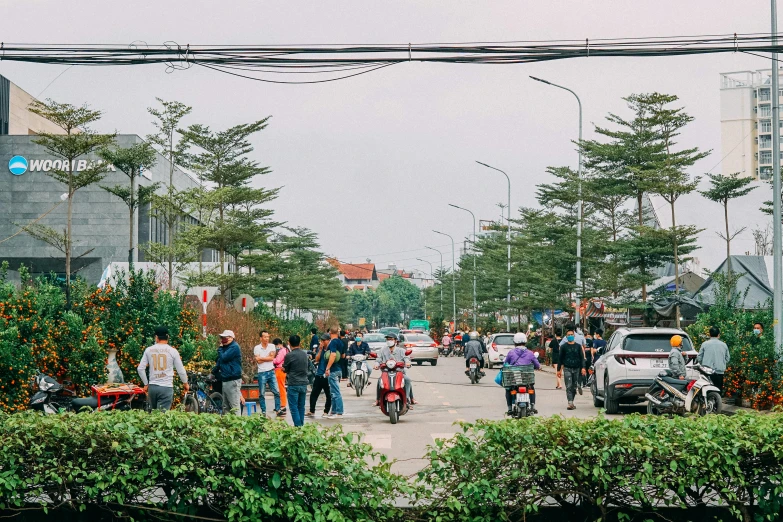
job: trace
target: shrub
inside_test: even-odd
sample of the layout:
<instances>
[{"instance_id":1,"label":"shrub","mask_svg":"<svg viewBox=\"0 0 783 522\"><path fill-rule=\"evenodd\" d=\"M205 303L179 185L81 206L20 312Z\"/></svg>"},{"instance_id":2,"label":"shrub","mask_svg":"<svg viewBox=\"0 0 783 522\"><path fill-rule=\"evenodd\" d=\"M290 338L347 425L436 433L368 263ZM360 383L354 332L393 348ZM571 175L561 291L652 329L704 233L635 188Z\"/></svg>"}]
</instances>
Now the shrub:
<instances>
[{"instance_id":1,"label":"shrub","mask_svg":"<svg viewBox=\"0 0 783 522\"><path fill-rule=\"evenodd\" d=\"M175 411L147 413L134 411L96 414L71 414L44 416L30 412L14 415L0 415L0 509L22 510L67 507L82 510L88 505L97 505L114 512L146 520L176 513L228 520L303 521L368 521L401 520L400 511L392 505L398 495L409 495L413 488L401 477L390 473L390 463L372 452L369 445L357 443L355 435L343 433L340 428L320 429L314 424L299 428L258 416L250 417L195 415Z\"/></svg>"},{"instance_id":2,"label":"shrub","mask_svg":"<svg viewBox=\"0 0 783 522\"><path fill-rule=\"evenodd\" d=\"M419 475L419 481L426 489L426 495L417 502L424 513L422 518L481 522L518 520L553 501L569 512L573 520L613 519L648 513L667 507L703 509L705 505L725 505L740 520L779 520L783 498L783 418L779 415L739 414L731 417L719 416L666 418L649 416L630 415L619 421L602 418L587 421L557 417L495 422L485 421L463 425L463 432L449 442L439 441L429 454L429 465Z\"/></svg>"}]
</instances>

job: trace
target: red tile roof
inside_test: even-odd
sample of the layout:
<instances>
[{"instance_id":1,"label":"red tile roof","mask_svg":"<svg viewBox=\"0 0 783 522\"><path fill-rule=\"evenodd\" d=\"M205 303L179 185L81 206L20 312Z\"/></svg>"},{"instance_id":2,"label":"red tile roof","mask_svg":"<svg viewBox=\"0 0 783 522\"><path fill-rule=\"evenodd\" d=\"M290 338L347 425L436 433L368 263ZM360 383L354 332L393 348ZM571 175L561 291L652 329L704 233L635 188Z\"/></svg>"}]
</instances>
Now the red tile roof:
<instances>
[{"instance_id":1,"label":"red tile roof","mask_svg":"<svg viewBox=\"0 0 783 522\"><path fill-rule=\"evenodd\" d=\"M375 265L372 263L354 264L346 263L342 263L335 259L331 258L327 261L342 273L346 280L377 280L377 276L375 270Z\"/></svg>"}]
</instances>

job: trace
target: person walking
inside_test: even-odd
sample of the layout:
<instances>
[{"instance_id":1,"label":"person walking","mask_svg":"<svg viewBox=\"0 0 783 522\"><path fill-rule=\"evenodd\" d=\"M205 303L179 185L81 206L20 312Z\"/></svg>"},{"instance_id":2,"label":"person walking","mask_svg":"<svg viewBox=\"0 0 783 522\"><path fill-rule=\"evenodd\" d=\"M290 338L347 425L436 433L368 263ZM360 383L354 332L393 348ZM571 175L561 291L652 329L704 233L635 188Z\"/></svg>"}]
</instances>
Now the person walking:
<instances>
[{"instance_id":1,"label":"person walking","mask_svg":"<svg viewBox=\"0 0 783 522\"><path fill-rule=\"evenodd\" d=\"M569 328L565 340L566 342L560 348L557 376L562 378L565 369L564 379L568 404L567 410L573 410L576 408L574 402L579 375L586 375L585 364L585 356L583 346L577 343L574 330ZM582 394L582 390L579 386L579 393Z\"/></svg>"},{"instance_id":2,"label":"person walking","mask_svg":"<svg viewBox=\"0 0 783 522\"><path fill-rule=\"evenodd\" d=\"M557 370L557 366L559 362L560 352L560 343L561 339L554 334L553 337L549 344L549 346L551 353L551 358L553 369ZM561 378L558 374L556 377L556 389L563 389L562 384Z\"/></svg>"},{"instance_id":3,"label":"person walking","mask_svg":"<svg viewBox=\"0 0 783 522\"><path fill-rule=\"evenodd\" d=\"M317 401L322 391L325 393L326 399L325 409L322 416L325 417L329 415L332 401L331 394L327 377L325 376L327 355L325 353L331 337L326 334L322 334L320 338L320 344L315 359L316 370L310 398L310 409L306 416L314 418Z\"/></svg>"},{"instance_id":4,"label":"person walking","mask_svg":"<svg viewBox=\"0 0 783 522\"><path fill-rule=\"evenodd\" d=\"M212 374L219 377L222 384L222 391L226 412L232 412L237 415L241 415L241 408L242 400L241 389L242 381L241 352L239 344L234 340L234 332L230 330L225 330L219 335L221 345L218 349L216 363L212 370Z\"/></svg>"},{"instance_id":5,"label":"person walking","mask_svg":"<svg viewBox=\"0 0 783 522\"><path fill-rule=\"evenodd\" d=\"M347 354L349 346L351 342L347 336L346 330L340 330L340 334L339 336L342 343L342 348L340 354L339 366L341 370L341 378L348 379L349 374L348 369L348 365Z\"/></svg>"},{"instance_id":6,"label":"person walking","mask_svg":"<svg viewBox=\"0 0 783 522\"><path fill-rule=\"evenodd\" d=\"M292 419L295 427L301 427L304 423L307 389L309 383L308 376L308 366L309 362L307 354L300 346L301 342L300 336L293 335L289 337L290 351L286 354L282 365L282 369L287 378L288 388L287 393L289 401Z\"/></svg>"},{"instance_id":7,"label":"person walking","mask_svg":"<svg viewBox=\"0 0 783 522\"><path fill-rule=\"evenodd\" d=\"M283 417L287 414L287 400L286 375L282 368L285 358L290 351L283 343L281 339L275 338L273 341L276 351L275 359L273 361L275 374L280 397L280 408L278 411L278 416Z\"/></svg>"},{"instance_id":8,"label":"person walking","mask_svg":"<svg viewBox=\"0 0 783 522\"><path fill-rule=\"evenodd\" d=\"M713 384L723 393L724 376L727 366L730 361L730 355L728 347L724 342L720 340L720 329L714 326L709 329L710 339L704 342L701 346L696 360L698 364L711 368L714 372L710 377Z\"/></svg>"},{"instance_id":9,"label":"person walking","mask_svg":"<svg viewBox=\"0 0 783 522\"><path fill-rule=\"evenodd\" d=\"M173 378L175 369L183 385L184 391L189 392L188 378L179 353L176 349L168 344L169 333L167 326L157 326L155 330L155 344L146 348L137 369L152 409L166 411L170 410L173 399ZM149 365L150 369L149 381L147 378L146 369Z\"/></svg>"},{"instance_id":10,"label":"person walking","mask_svg":"<svg viewBox=\"0 0 783 522\"><path fill-rule=\"evenodd\" d=\"M592 348L594 360L595 360L603 354L608 343L603 339L603 329L598 328L596 331L593 340Z\"/></svg>"},{"instance_id":11,"label":"person walking","mask_svg":"<svg viewBox=\"0 0 783 522\"><path fill-rule=\"evenodd\" d=\"M331 413L326 418L331 419L344 415L344 405L339 384L342 377L342 354L345 346L339 335L340 330L337 326L330 329L330 341L327 350L328 358L324 375L327 377L332 401Z\"/></svg>"},{"instance_id":12,"label":"person walking","mask_svg":"<svg viewBox=\"0 0 783 522\"><path fill-rule=\"evenodd\" d=\"M272 392L274 397L274 410L276 414L280 408L280 394L277 385L277 379L274 370L274 361L276 353L275 346L270 343L270 333L264 330L260 332L260 343L254 347L254 357L258 367L258 371L257 378L259 390L259 402L262 414L266 416L266 401L265 397L266 387L268 385Z\"/></svg>"},{"instance_id":13,"label":"person walking","mask_svg":"<svg viewBox=\"0 0 783 522\"><path fill-rule=\"evenodd\" d=\"M313 327L311 331L312 336L310 341L309 348L311 352L315 352L319 347L320 341L317 328Z\"/></svg>"}]
</instances>

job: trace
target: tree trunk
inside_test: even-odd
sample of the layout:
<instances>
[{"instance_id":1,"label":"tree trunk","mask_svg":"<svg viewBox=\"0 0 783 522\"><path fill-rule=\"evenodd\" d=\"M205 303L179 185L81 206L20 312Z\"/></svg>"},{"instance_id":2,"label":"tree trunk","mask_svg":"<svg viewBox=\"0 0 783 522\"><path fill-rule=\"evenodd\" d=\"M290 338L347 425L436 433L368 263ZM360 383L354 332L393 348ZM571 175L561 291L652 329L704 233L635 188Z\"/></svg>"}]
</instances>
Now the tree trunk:
<instances>
[{"instance_id":1,"label":"tree trunk","mask_svg":"<svg viewBox=\"0 0 783 522\"><path fill-rule=\"evenodd\" d=\"M135 197L136 185L135 178L135 173L131 171L130 181L131 187L131 191L129 209L129 252L128 257L129 267L129 271L133 271L134 257L134 231Z\"/></svg>"},{"instance_id":2,"label":"tree trunk","mask_svg":"<svg viewBox=\"0 0 783 522\"><path fill-rule=\"evenodd\" d=\"M643 226L643 215L642 208L643 192L639 191L641 192L637 192L637 204L638 224L640 227ZM647 301L647 287L644 282L642 285L642 301L645 302Z\"/></svg>"},{"instance_id":3,"label":"tree trunk","mask_svg":"<svg viewBox=\"0 0 783 522\"><path fill-rule=\"evenodd\" d=\"M678 251L677 237L676 232L675 209L675 201L673 198L670 204L671 208L672 226L672 236L674 260L675 284L675 295L679 298L679 274ZM680 308L678 303L675 307L675 324L676 328L680 328Z\"/></svg>"},{"instance_id":4,"label":"tree trunk","mask_svg":"<svg viewBox=\"0 0 783 522\"><path fill-rule=\"evenodd\" d=\"M69 183L67 216L66 233L65 256L66 288L66 310L71 310L71 290L70 285L72 245L72 204L73 194L70 182ZM71 172L71 178L74 173Z\"/></svg>"},{"instance_id":5,"label":"tree trunk","mask_svg":"<svg viewBox=\"0 0 783 522\"><path fill-rule=\"evenodd\" d=\"M725 232L726 244L726 249L727 269L729 274L731 274L730 246L729 225L727 205L728 201L727 199L724 203Z\"/></svg>"},{"instance_id":6,"label":"tree trunk","mask_svg":"<svg viewBox=\"0 0 783 522\"><path fill-rule=\"evenodd\" d=\"M169 155L170 167L169 192L169 196L168 213L173 214L167 216L168 234L168 244L169 248L167 258L169 279L168 288L170 291L173 287L173 257L174 225L176 221L176 215L174 214L173 193L174 160L173 145L173 130L171 130L169 138Z\"/></svg>"}]
</instances>

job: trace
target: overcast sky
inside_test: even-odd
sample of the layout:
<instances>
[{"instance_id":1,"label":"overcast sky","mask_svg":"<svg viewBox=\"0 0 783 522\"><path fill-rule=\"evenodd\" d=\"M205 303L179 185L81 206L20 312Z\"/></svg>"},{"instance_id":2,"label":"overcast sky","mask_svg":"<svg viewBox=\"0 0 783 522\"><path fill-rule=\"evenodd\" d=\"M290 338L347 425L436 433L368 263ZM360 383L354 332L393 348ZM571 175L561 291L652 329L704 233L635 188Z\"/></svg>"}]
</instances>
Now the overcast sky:
<instances>
[{"instance_id":1,"label":"overcast sky","mask_svg":"<svg viewBox=\"0 0 783 522\"><path fill-rule=\"evenodd\" d=\"M571 94L528 79L531 74L571 87L583 98L585 138L593 137L593 123L601 123L608 111L624 112L623 95L654 91L676 94L696 121L681 136L681 143L714 151L691 171L693 175L720 171L719 72L768 68L769 61L741 54L668 58L593 58L524 65L476 65L405 63L355 78L318 85L277 85L250 81L198 68L166 74L164 66L71 68L47 88L65 67L0 62L0 72L32 94L76 104L87 103L106 112L99 129L144 135L153 130L146 110L157 97L193 105L193 113L184 123L201 123L219 129L271 115L270 126L255 138L255 157L274 171L262 180L265 187L283 186L280 198L273 204L277 218L318 232L324 251L350 263L371 259L383 268L389 263L428 270L417 256L439 264L438 255L423 246L443 247L445 264L452 262L448 239L430 232L433 228L452 234L458 241L471 231L470 215L446 206L450 202L472 209L479 219L496 219L507 194L505 177L473 163L478 159L507 171L512 177L512 207L535 205L535 184L548 181L547 165L576 165L577 105ZM571 39L769 32L769 2L760 0L508 1L345 1L335 2L193 1L137 2L0 0L0 33L5 43L125 43L242 44L407 43ZM741 250L753 249L748 231ZM718 229L723 222L695 224Z\"/></svg>"}]
</instances>

